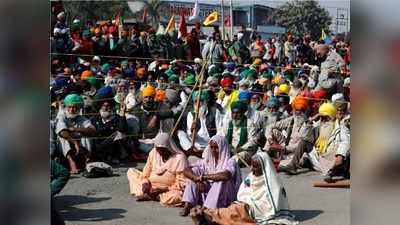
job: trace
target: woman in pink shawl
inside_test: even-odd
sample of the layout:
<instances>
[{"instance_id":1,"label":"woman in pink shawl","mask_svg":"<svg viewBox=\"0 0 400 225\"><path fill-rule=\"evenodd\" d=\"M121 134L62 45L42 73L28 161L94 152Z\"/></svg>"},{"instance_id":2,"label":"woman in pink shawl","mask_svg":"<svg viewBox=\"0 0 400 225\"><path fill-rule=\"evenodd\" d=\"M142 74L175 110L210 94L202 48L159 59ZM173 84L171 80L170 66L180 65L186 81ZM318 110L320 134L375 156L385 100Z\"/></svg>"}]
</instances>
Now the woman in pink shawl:
<instances>
[{"instance_id":1,"label":"woman in pink shawl","mask_svg":"<svg viewBox=\"0 0 400 225\"><path fill-rule=\"evenodd\" d=\"M183 172L188 165L186 157L177 147L173 142L167 133L160 133L155 137L154 142L155 148L150 152L146 163L142 172L134 168L130 168L127 172L131 194L137 197L137 201L154 200L160 200L161 205L176 206L182 205L182 196L185 183L185 179Z\"/></svg>"},{"instance_id":2,"label":"woman in pink shawl","mask_svg":"<svg viewBox=\"0 0 400 225\"><path fill-rule=\"evenodd\" d=\"M182 200L185 204L184 208L180 213L181 216L187 216L192 208L199 205L209 208L217 208L226 207L236 199L237 192L240 186L241 180L241 176L240 169L235 159L230 157L230 149L225 137L219 135L215 135L210 140L208 145L203 154L202 158L189 168L185 169L184 175L188 178Z\"/></svg>"}]
</instances>

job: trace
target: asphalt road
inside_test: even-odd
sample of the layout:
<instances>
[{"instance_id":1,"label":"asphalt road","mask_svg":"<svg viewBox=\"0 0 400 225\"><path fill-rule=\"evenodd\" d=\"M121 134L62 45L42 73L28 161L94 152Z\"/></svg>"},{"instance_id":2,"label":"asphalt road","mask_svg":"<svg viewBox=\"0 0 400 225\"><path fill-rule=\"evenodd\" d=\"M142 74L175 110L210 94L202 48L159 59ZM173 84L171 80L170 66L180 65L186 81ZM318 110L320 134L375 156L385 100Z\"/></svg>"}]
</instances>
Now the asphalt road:
<instances>
[{"instance_id":1,"label":"asphalt road","mask_svg":"<svg viewBox=\"0 0 400 225\"><path fill-rule=\"evenodd\" d=\"M192 224L191 219L187 217L183 218L178 215L180 208L170 208L162 207L156 202L136 202L134 198L130 196L126 172L129 166L135 165L126 165L114 169L114 172L119 175L114 177L89 179L79 176L73 176L59 195L55 197L55 204L66 221L66 225L161 225L177 225ZM322 179L319 174L315 172L308 172L294 176L291 176L280 173L289 197L289 203L292 210L300 224L309 225L350 225L350 189L316 188L312 187L312 182ZM248 169L242 169L243 174L248 174ZM142 168L144 164L138 164L136 168Z\"/></svg>"}]
</instances>

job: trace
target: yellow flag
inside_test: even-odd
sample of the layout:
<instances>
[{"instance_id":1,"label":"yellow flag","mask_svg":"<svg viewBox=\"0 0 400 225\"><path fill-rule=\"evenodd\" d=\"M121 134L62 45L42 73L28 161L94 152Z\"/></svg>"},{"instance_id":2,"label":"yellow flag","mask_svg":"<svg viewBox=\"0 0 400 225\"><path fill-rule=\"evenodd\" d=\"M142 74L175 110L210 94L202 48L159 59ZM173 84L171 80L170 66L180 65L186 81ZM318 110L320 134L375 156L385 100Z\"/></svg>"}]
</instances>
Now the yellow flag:
<instances>
[{"instance_id":1,"label":"yellow flag","mask_svg":"<svg viewBox=\"0 0 400 225\"><path fill-rule=\"evenodd\" d=\"M164 31L169 32L170 32L175 29L175 17L176 16L172 15L167 26L166 30Z\"/></svg>"},{"instance_id":2,"label":"yellow flag","mask_svg":"<svg viewBox=\"0 0 400 225\"><path fill-rule=\"evenodd\" d=\"M325 32L324 29L322 29L321 34L321 38L319 39L324 40L328 37L327 36Z\"/></svg>"},{"instance_id":3,"label":"yellow flag","mask_svg":"<svg viewBox=\"0 0 400 225\"><path fill-rule=\"evenodd\" d=\"M203 23L206 27L207 26L217 21L218 19L218 14L215 10L215 12L213 12L207 16L207 17Z\"/></svg>"}]
</instances>

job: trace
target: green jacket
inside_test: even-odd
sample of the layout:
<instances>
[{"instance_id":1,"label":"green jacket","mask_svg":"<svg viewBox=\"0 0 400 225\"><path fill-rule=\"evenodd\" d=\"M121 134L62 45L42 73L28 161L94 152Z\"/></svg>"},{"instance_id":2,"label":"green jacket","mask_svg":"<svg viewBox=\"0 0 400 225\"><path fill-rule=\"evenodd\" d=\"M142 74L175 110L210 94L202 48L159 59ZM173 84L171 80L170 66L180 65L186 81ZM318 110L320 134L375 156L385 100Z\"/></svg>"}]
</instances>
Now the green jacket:
<instances>
[{"instance_id":1,"label":"green jacket","mask_svg":"<svg viewBox=\"0 0 400 225\"><path fill-rule=\"evenodd\" d=\"M51 175L51 180L50 184L51 196L53 196L57 194L61 191L68 181L70 176L68 169L67 169L60 164L53 160L50 161Z\"/></svg>"}]
</instances>

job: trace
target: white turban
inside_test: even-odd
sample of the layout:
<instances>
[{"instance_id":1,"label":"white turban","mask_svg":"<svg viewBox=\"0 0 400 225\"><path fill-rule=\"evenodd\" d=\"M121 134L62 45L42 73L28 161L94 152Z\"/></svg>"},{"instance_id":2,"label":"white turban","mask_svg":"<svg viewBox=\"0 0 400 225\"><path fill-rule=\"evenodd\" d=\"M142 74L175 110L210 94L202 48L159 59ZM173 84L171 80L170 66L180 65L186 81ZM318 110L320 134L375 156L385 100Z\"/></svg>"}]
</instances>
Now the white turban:
<instances>
[{"instance_id":1,"label":"white turban","mask_svg":"<svg viewBox=\"0 0 400 225\"><path fill-rule=\"evenodd\" d=\"M337 103L338 102L343 102L345 101L344 96L342 93L337 93L333 95L332 94L332 99L331 99L333 104Z\"/></svg>"},{"instance_id":2,"label":"white turban","mask_svg":"<svg viewBox=\"0 0 400 225\"><path fill-rule=\"evenodd\" d=\"M240 40L243 38L244 34L241 32L240 31L237 35L239 41Z\"/></svg>"},{"instance_id":3,"label":"white turban","mask_svg":"<svg viewBox=\"0 0 400 225\"><path fill-rule=\"evenodd\" d=\"M65 13L64 12L60 12L57 16L57 19L61 20L62 19L65 17Z\"/></svg>"}]
</instances>

